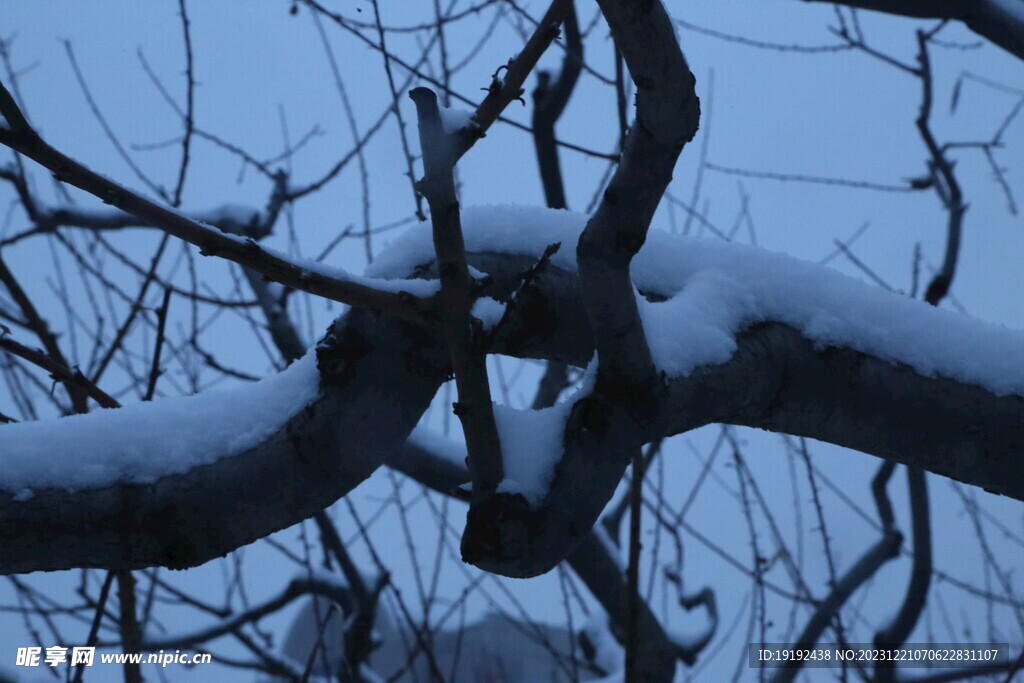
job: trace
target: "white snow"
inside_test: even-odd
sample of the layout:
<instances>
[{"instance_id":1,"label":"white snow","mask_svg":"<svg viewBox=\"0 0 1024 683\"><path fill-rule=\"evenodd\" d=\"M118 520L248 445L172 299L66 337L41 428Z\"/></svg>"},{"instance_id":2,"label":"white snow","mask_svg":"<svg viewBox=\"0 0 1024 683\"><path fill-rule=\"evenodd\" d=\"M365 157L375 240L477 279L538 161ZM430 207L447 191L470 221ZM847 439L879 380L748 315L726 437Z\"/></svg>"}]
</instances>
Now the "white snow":
<instances>
[{"instance_id":1,"label":"white snow","mask_svg":"<svg viewBox=\"0 0 1024 683\"><path fill-rule=\"evenodd\" d=\"M607 617L596 612L588 616L583 628L595 651L594 663L605 671L610 672L607 676L598 679L598 681L621 681L625 679L621 666L624 660L624 650L609 629ZM601 526L596 524L595 529Z\"/></svg>"},{"instance_id":2,"label":"white snow","mask_svg":"<svg viewBox=\"0 0 1024 683\"><path fill-rule=\"evenodd\" d=\"M118 482L147 483L237 454L269 437L319 394L319 378L315 354L310 352L283 371L256 383L184 397L173 397L57 419L10 424L0 427L0 489L16 492L16 500L28 500L35 489L60 488L70 491L106 486Z\"/></svg>"},{"instance_id":3,"label":"white snow","mask_svg":"<svg viewBox=\"0 0 1024 683\"><path fill-rule=\"evenodd\" d=\"M462 109L441 107L439 110L443 130L449 134L455 134L460 130L471 125L474 112Z\"/></svg>"},{"instance_id":4,"label":"white snow","mask_svg":"<svg viewBox=\"0 0 1024 683\"><path fill-rule=\"evenodd\" d=\"M269 247L259 245L261 249L267 253L292 263L309 273L314 273L330 278L372 288L381 291L394 293L405 292L420 297L429 297L440 291L440 284L438 280L415 279L403 279L399 277L369 277L356 275L335 267L310 259L289 255ZM228 238L241 239L227 233ZM430 253L433 254L433 246Z\"/></svg>"},{"instance_id":5,"label":"white snow","mask_svg":"<svg viewBox=\"0 0 1024 683\"><path fill-rule=\"evenodd\" d=\"M231 222L246 225L259 220L261 212L250 207L233 204L225 204L206 211L189 213L171 207L160 205L165 209L216 232L218 236L241 245L256 244L260 250L296 265L304 270L337 280L349 282L392 293L404 291L415 296L428 297L439 292L439 283L427 280L414 280L383 278L369 278L353 274L341 269L309 259L289 255L265 245L255 243L248 237L220 230L216 224L223 222ZM124 213L119 210L95 209L81 209L77 207L55 206L52 211L68 210L99 220Z\"/></svg>"},{"instance_id":6,"label":"white snow","mask_svg":"<svg viewBox=\"0 0 1024 683\"><path fill-rule=\"evenodd\" d=\"M641 291L670 298L660 303L641 302L642 317L656 363L671 376L684 376L700 365L724 363L735 350L734 334L761 321L775 321L790 325L821 347L841 346L912 367L923 375L944 377L984 387L996 395L1024 395L1024 333L888 292L825 267L761 249L709 239L687 238L652 229L646 243L631 265L634 283ZM462 223L467 251L539 256L548 244L561 241L563 247L552 257L552 264L575 273L575 244L588 218L571 212L530 207L502 206L464 209ZM430 230L418 225L396 240L366 272L371 277L397 277L433 259Z\"/></svg>"},{"instance_id":7,"label":"white snow","mask_svg":"<svg viewBox=\"0 0 1024 683\"><path fill-rule=\"evenodd\" d=\"M559 403L552 407L536 411L519 410L500 404L494 404L494 413L501 442L504 470L504 479L498 487L498 492L522 494L531 505L538 506L542 501L551 484L556 466L562 455L562 436L572 403Z\"/></svg>"},{"instance_id":8,"label":"white snow","mask_svg":"<svg viewBox=\"0 0 1024 683\"><path fill-rule=\"evenodd\" d=\"M480 297L475 302L470 314L481 321L485 331L489 331L495 327L502 318L505 312L506 305L490 297Z\"/></svg>"},{"instance_id":9,"label":"white snow","mask_svg":"<svg viewBox=\"0 0 1024 683\"><path fill-rule=\"evenodd\" d=\"M895 295L823 267L755 248L652 231L632 265L634 282L641 291L669 298L660 304L640 299L642 318L656 363L671 376L684 376L698 366L726 362L736 348L734 336L745 327L761 321L777 321L794 327L822 347L842 346L911 366L924 375L938 375L984 387L998 395L1024 395L1024 333ZM257 384L42 422L0 426L0 487L25 500L38 488L59 487L71 490L107 485L116 481L147 482L240 452L270 435L318 394L318 375L312 353L283 372ZM487 207L463 211L463 226L468 250L539 256L547 245L559 240L564 247L551 258L554 265L574 272L574 246L587 218L564 211L519 207ZM561 434L574 397L544 411L521 411L495 406L506 472L503 490L520 492L532 503L543 498L561 454ZM429 226L421 225L408 232L382 254L359 282L424 295L437 291L437 281L397 280L434 257ZM474 312L484 320L493 320L501 304L484 302ZM303 262L302 267L333 276L349 277L322 264Z\"/></svg>"},{"instance_id":10,"label":"white snow","mask_svg":"<svg viewBox=\"0 0 1024 683\"><path fill-rule=\"evenodd\" d=\"M498 488L499 492L522 494L530 504L535 506L541 503L552 481L556 467L562 455L562 436L565 424L574 403L589 393L596 378L596 362L592 362L575 391L556 405L542 410L521 410L500 404L494 404L495 418L502 446L503 465L505 476ZM439 457L460 466L465 466L467 452L463 441L445 437L420 423L407 440Z\"/></svg>"},{"instance_id":11,"label":"white snow","mask_svg":"<svg viewBox=\"0 0 1024 683\"><path fill-rule=\"evenodd\" d=\"M519 493L533 506L539 506L553 481L556 467L562 456L564 428L572 408L577 400L590 394L596 379L597 363L595 359L589 365L581 381L573 393L555 405L541 410L521 410L499 404L494 404L494 413L502 449L504 478L498 488L498 492Z\"/></svg>"}]
</instances>

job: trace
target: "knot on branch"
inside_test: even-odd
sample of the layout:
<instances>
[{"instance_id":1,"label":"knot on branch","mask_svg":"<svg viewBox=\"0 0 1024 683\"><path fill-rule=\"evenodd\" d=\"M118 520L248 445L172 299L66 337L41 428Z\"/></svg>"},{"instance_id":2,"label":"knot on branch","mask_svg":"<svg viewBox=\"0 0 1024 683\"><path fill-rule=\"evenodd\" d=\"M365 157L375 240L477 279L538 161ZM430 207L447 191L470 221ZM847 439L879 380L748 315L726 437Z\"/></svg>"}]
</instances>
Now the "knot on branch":
<instances>
[{"instance_id":1,"label":"knot on branch","mask_svg":"<svg viewBox=\"0 0 1024 683\"><path fill-rule=\"evenodd\" d=\"M374 346L350 325L339 319L330 326L326 334L318 343L315 350L321 386L345 386L351 379L351 374L358 361L373 350Z\"/></svg>"},{"instance_id":2,"label":"knot on branch","mask_svg":"<svg viewBox=\"0 0 1024 683\"><path fill-rule=\"evenodd\" d=\"M681 147L693 140L699 128L701 110L699 98L693 88L694 78L688 71L689 88L672 88L682 92L674 92L672 97L668 97L665 92L647 92L638 84L636 121L658 143Z\"/></svg>"}]
</instances>

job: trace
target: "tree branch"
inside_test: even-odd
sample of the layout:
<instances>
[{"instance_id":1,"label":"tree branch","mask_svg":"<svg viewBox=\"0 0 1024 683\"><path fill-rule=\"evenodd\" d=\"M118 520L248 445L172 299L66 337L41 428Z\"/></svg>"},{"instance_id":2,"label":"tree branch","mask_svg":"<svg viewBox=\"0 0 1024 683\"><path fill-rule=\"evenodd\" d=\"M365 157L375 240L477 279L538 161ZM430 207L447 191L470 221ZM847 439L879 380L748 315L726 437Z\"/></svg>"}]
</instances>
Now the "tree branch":
<instances>
[{"instance_id":1,"label":"tree branch","mask_svg":"<svg viewBox=\"0 0 1024 683\"><path fill-rule=\"evenodd\" d=\"M445 351L431 336L393 320L383 320L353 312L336 324L318 350L321 392L316 400L298 410L279 431L250 449L148 484L112 483L105 487L69 492L63 488L35 489L28 499L11 491L0 491L0 532L6 551L0 561L0 574L85 567L135 569L150 566L186 567L198 565L308 517L334 502L371 474L391 449L400 446L448 373ZM61 553L52 553L53 544L60 543Z\"/></svg>"},{"instance_id":2,"label":"tree branch","mask_svg":"<svg viewBox=\"0 0 1024 683\"><path fill-rule=\"evenodd\" d=\"M945 0L941 3L927 0L843 0L837 4L896 15L924 19L944 19L961 21L971 30L1019 58L1024 60L1024 3L1020 0ZM802 0L806 2L823 2L827 0Z\"/></svg>"},{"instance_id":3,"label":"tree branch","mask_svg":"<svg viewBox=\"0 0 1024 683\"><path fill-rule=\"evenodd\" d=\"M428 303L411 296L382 291L354 281L329 276L298 264L261 247L252 240L246 240L225 234L195 221L170 208L163 207L133 192L94 172L51 147L29 126L7 89L0 82L0 111L11 125L9 129L0 128L0 143L35 161L52 172L57 180L73 185L109 204L200 248L202 254L221 257L251 268L269 279L306 292L359 307L383 311L407 320L424 320Z\"/></svg>"},{"instance_id":4,"label":"tree branch","mask_svg":"<svg viewBox=\"0 0 1024 683\"><path fill-rule=\"evenodd\" d=\"M699 120L699 105L694 88L695 81L678 46L671 22L660 2L631 3L618 0L600 0L600 6L637 87L637 110L635 123L626 138L620 162L600 204L580 238L577 253L583 298L594 335L599 359L596 393L608 396L624 406L655 396L658 380L640 318L629 267L633 257L643 245L650 222L668 184L681 148L695 135Z\"/></svg>"},{"instance_id":5,"label":"tree branch","mask_svg":"<svg viewBox=\"0 0 1024 683\"><path fill-rule=\"evenodd\" d=\"M444 131L435 93L426 88L416 88L409 93L416 105L425 174L416 189L426 198L430 208L433 240L441 283L439 298L443 337L450 354L459 399L453 408L463 427L473 482L472 500L474 507L492 495L504 477L501 450L491 399L481 323L470 315L476 296L477 286L468 269L454 179L454 168L458 154L456 135Z\"/></svg>"}]
</instances>

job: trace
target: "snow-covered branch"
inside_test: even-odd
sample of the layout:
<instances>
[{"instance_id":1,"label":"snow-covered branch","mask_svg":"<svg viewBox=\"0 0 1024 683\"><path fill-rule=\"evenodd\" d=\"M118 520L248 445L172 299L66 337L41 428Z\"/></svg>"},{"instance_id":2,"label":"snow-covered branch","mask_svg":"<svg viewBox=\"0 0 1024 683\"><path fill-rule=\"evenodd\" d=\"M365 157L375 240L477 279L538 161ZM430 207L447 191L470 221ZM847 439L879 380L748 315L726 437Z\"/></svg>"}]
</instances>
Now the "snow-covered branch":
<instances>
[{"instance_id":1,"label":"snow-covered branch","mask_svg":"<svg viewBox=\"0 0 1024 683\"><path fill-rule=\"evenodd\" d=\"M653 233L632 264L633 281L646 298L639 303L656 366L667 378L668 390L650 427L642 427L614 410L596 410L583 399L567 411L524 413L522 420L536 422L517 431L538 436L533 447L505 458L507 470L519 469L507 462L509 457L532 458L536 481L516 481L514 489L524 493L521 507L494 526L485 544L498 552L483 563L489 570L526 576L549 570L592 524L619 481L631 448L661 435L681 433L711 422L733 423L812 437L923 468L1017 498L1024 498L1019 475L1019 452L1024 439L1024 335L886 292L817 266L751 248ZM521 327L503 331L492 351L522 356L558 358L581 366L589 362L594 347L581 343L586 330L576 284L567 280L576 268L570 257L557 253L522 316L533 337ZM586 219L566 212L506 208L463 211L463 228L473 264L502 281L502 253L536 254L552 238L571 243ZM412 233L374 266L384 272L393 267L411 268L430 247L427 234ZM569 420L562 432L573 435L573 420L586 421L592 442L586 449L548 438L552 419Z\"/></svg>"},{"instance_id":2,"label":"snow-covered branch","mask_svg":"<svg viewBox=\"0 0 1024 683\"><path fill-rule=\"evenodd\" d=\"M0 570L3 574L85 567L124 569L152 566L186 567L200 564L309 517L344 495L378 468L391 449L400 446L443 381L446 371L444 350L398 321L352 312L338 322L317 349L274 378L228 391L162 400L50 422L5 425L0 446L0 537L5 540Z\"/></svg>"},{"instance_id":3,"label":"snow-covered branch","mask_svg":"<svg viewBox=\"0 0 1024 683\"><path fill-rule=\"evenodd\" d=\"M711 423L730 423L811 437L911 465L1024 501L1024 334L885 292L822 267L748 247L653 232L632 263L633 280L645 297L639 302L654 361L666 378L666 392L648 428L617 415L574 409L521 415L522 420L588 419L599 458L583 458L548 447L503 452L505 459L533 459L537 481L517 482L537 503L524 500L519 518L503 518L493 532L505 554L492 559L495 570L526 576L550 569L584 539L628 464L629 447ZM197 564L313 514L346 493L401 445L449 371L449 357L437 330L354 310L338 321L319 353L320 394L308 404L281 411L273 428L216 456L192 453L204 461L183 464L178 470L131 478L129 468L76 484L7 464L31 459L23 448L74 464L64 472L85 472L117 460L116 448L135 442L136 424L110 422L103 447L87 451L88 437L110 411L50 423L0 426L0 533L7 546L0 568L5 573L83 566L116 567ZM563 251L556 253L494 337L489 352L587 365L594 353L573 259ZM562 211L504 207L463 211L462 222L470 264L495 279L484 295L504 299L552 240L570 243L583 231L585 217ZM393 244L367 272L371 277L404 277L435 260L430 231L421 225ZM157 400L146 409L173 422L169 401ZM143 457L157 463L168 460L166 449L156 444ZM229 411L228 401L212 401L210 411ZM167 444L186 437L180 427ZM30 437L18 438L19 429L34 429Z\"/></svg>"}]
</instances>

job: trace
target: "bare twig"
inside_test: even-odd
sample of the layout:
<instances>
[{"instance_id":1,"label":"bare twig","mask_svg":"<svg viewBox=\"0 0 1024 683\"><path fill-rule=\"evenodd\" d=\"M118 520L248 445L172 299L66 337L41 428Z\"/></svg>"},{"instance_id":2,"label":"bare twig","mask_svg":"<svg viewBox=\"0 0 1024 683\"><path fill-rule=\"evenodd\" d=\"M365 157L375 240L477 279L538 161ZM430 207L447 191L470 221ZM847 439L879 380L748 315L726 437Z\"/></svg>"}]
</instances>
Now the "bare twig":
<instances>
[{"instance_id":1,"label":"bare twig","mask_svg":"<svg viewBox=\"0 0 1024 683\"><path fill-rule=\"evenodd\" d=\"M326 275L302 266L261 247L251 240L239 239L202 225L171 209L163 207L107 179L66 156L49 145L25 122L20 110L5 87L0 83L0 111L11 125L10 129L0 129L0 143L36 161L54 173L57 179L75 186L122 210L159 227L167 233L198 246L204 255L218 256L251 268L272 280L313 294L359 307L366 307L384 311L409 320L424 321L426 304L413 296L382 291L360 283Z\"/></svg>"}]
</instances>

